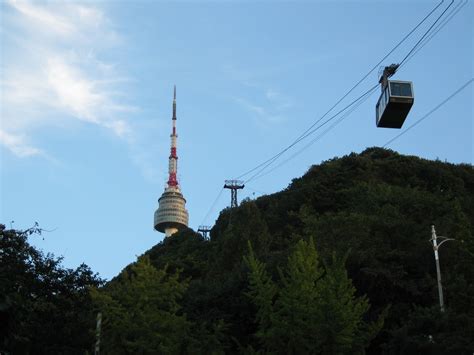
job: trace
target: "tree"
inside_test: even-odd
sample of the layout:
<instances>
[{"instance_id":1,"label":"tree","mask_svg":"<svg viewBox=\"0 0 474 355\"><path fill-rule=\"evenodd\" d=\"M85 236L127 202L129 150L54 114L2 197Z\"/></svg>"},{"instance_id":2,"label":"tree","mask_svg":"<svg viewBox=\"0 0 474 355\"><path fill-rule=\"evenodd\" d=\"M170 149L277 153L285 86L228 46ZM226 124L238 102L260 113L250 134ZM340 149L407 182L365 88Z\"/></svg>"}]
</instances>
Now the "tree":
<instances>
[{"instance_id":1,"label":"tree","mask_svg":"<svg viewBox=\"0 0 474 355\"><path fill-rule=\"evenodd\" d=\"M239 207L222 211L208 240L189 229L178 232L146 252L154 269L142 258L104 286L89 292L88 285L97 285L95 275L84 265L74 270L62 269L60 258L43 254L27 244L23 234L34 233L35 228L23 232L2 230L0 245L0 349L16 353L81 353L92 348L96 313L101 309L104 315L102 348L106 353L163 352L214 353L261 352L350 353L387 354L398 353L471 354L473 347L474 303L474 171L469 164L452 164L406 156L381 148L370 148L363 152L329 160L311 168L304 176L295 179L286 190L250 201L245 199ZM439 313L435 264L429 240L430 224L435 224L439 234L456 239L441 250L441 265L446 312ZM253 250L244 260L250 242ZM317 234L314 245L310 238L316 230ZM94 308L89 294L94 294Z\"/></svg>"},{"instance_id":2,"label":"tree","mask_svg":"<svg viewBox=\"0 0 474 355\"><path fill-rule=\"evenodd\" d=\"M219 270L229 271L236 267L239 268L242 262L242 256L246 253L247 241L251 242L257 255L264 255L267 253L270 236L268 232L268 228L266 223L262 217L260 211L254 201L249 201L243 200L238 209L232 209L227 213L230 213L230 220L223 233L219 236L219 240L215 240L218 247L217 254L217 261L220 267L213 271L221 271ZM214 238L214 233L211 232L211 237Z\"/></svg>"},{"instance_id":3,"label":"tree","mask_svg":"<svg viewBox=\"0 0 474 355\"><path fill-rule=\"evenodd\" d=\"M58 354L81 354L92 349L94 318L88 286L100 286L104 282L83 263L76 270L61 267L61 258L57 258L50 254L45 255L28 243L28 237L41 234L43 230L36 225L24 231L6 230L4 225L0 225L0 349L13 353Z\"/></svg>"},{"instance_id":4,"label":"tree","mask_svg":"<svg viewBox=\"0 0 474 355\"><path fill-rule=\"evenodd\" d=\"M415 307L408 316L406 321L398 328L392 330L389 342L384 346L386 351L391 354L396 353L411 354L454 355L471 354L474 347L474 324L472 315L465 313L458 313L448 308L445 312L440 313L438 304L432 307Z\"/></svg>"},{"instance_id":5,"label":"tree","mask_svg":"<svg viewBox=\"0 0 474 355\"><path fill-rule=\"evenodd\" d=\"M181 307L178 302L182 297L188 286L188 280L180 280L180 271L169 274L166 267L159 270L155 269L151 264L148 256L143 256L127 270L123 270L117 281L99 290L91 288L91 294L98 310L102 312L104 319L102 335L103 343L102 352L106 354L149 354L156 353L171 354L183 352L187 346L190 324L180 312Z\"/></svg>"},{"instance_id":6,"label":"tree","mask_svg":"<svg viewBox=\"0 0 474 355\"><path fill-rule=\"evenodd\" d=\"M263 350L276 353L294 354L309 353L340 354L362 353L370 340L383 324L381 320L376 324L366 324L363 318L369 307L366 297L356 297L354 288L344 267L345 260L338 260L334 257L331 265L320 266L317 253L312 238L307 242L300 240L290 256L285 270L280 272L280 283L275 283L266 271L263 263L256 259L251 246L245 260L250 270L248 295L256 307L256 321L258 325L256 336L260 341Z\"/></svg>"}]
</instances>

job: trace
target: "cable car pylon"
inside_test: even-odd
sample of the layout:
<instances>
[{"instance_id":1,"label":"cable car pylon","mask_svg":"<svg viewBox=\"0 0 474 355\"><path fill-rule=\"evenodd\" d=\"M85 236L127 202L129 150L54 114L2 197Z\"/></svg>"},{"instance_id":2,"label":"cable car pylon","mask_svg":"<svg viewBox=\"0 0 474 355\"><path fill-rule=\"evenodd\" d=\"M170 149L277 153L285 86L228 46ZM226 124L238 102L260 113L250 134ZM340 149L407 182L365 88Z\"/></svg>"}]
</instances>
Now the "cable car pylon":
<instances>
[{"instance_id":1,"label":"cable car pylon","mask_svg":"<svg viewBox=\"0 0 474 355\"><path fill-rule=\"evenodd\" d=\"M225 180L225 183L224 188L232 190L231 191L231 208L237 207L238 206L237 195L237 190L242 189L245 187L243 181L239 180Z\"/></svg>"},{"instance_id":2,"label":"cable car pylon","mask_svg":"<svg viewBox=\"0 0 474 355\"><path fill-rule=\"evenodd\" d=\"M208 240L209 239L208 235L211 230L211 226L204 225L200 225L202 226L199 226L197 231L201 233L204 238L204 239Z\"/></svg>"}]
</instances>

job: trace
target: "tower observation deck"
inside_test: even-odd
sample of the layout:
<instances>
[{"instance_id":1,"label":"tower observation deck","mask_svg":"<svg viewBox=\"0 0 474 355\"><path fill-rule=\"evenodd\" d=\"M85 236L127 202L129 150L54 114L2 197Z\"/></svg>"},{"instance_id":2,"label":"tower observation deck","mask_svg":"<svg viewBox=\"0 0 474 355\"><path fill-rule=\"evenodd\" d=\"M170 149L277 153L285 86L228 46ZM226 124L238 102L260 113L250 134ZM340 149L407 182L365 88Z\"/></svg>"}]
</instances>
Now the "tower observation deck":
<instances>
[{"instance_id":1,"label":"tower observation deck","mask_svg":"<svg viewBox=\"0 0 474 355\"><path fill-rule=\"evenodd\" d=\"M177 178L177 162L178 160L177 151L176 116L176 87L174 87L173 111L172 122L171 147L171 152L169 158L169 176L165 190L158 200L159 206L154 215L154 228L158 231L164 233L166 237L168 237L180 230L185 229L188 225L188 212L185 207L186 200L184 198L181 192Z\"/></svg>"}]
</instances>

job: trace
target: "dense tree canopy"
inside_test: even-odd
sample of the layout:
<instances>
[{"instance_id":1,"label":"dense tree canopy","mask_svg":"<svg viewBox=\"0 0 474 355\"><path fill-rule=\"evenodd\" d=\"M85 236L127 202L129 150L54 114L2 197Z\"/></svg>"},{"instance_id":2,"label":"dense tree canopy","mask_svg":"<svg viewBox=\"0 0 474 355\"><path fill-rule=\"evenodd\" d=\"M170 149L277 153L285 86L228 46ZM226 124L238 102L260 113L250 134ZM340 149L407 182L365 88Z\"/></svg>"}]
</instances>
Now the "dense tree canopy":
<instances>
[{"instance_id":1,"label":"dense tree canopy","mask_svg":"<svg viewBox=\"0 0 474 355\"><path fill-rule=\"evenodd\" d=\"M148 256L143 256L126 272L122 273L117 280L101 291L91 290L93 298L98 310L104 315L101 337L103 339L102 346L105 354L169 353L181 353L186 350L185 345L189 330L189 324L184 316L177 314L181 308L179 302L188 286L187 280L179 280L179 272L170 275L165 268L158 270L151 265Z\"/></svg>"},{"instance_id":2,"label":"dense tree canopy","mask_svg":"<svg viewBox=\"0 0 474 355\"><path fill-rule=\"evenodd\" d=\"M319 264L318 256L312 238L307 242L299 240L288 260L286 270L280 273L280 284L274 282L265 270L265 265L256 258L251 247L249 255L245 259L250 269L248 294L257 308L256 317L258 329L255 335L260 341L263 352L287 354L340 354L347 353L356 354L363 353L370 340L379 330L383 323L383 316L375 324L367 324L363 318L369 307L366 297L355 297L355 289L347 276L343 260L337 260L334 256L332 263L323 269Z\"/></svg>"},{"instance_id":3,"label":"dense tree canopy","mask_svg":"<svg viewBox=\"0 0 474 355\"><path fill-rule=\"evenodd\" d=\"M92 286L96 287L102 285L102 280L84 264L73 270L62 267L61 258L57 258L50 254L45 255L29 244L27 238L40 235L42 231L37 225L25 231L6 230L4 225L0 225L0 351L15 354L82 354L93 349L93 333L94 315L88 287Z\"/></svg>"},{"instance_id":4,"label":"dense tree canopy","mask_svg":"<svg viewBox=\"0 0 474 355\"><path fill-rule=\"evenodd\" d=\"M401 354L472 354L474 349L474 172L471 165L431 161L403 155L382 148L369 148L363 152L329 160L311 168L303 177L295 179L284 191L241 202L239 207L222 211L207 240L190 229L184 230L162 241L125 269L105 286L83 265L76 271L60 269L59 260L41 254L27 245L25 234L2 229L0 313L8 324L2 346L6 349L43 349L39 353L74 353L74 349L89 349L93 341L94 315L100 310L104 318L101 351L105 353L180 353L213 354L228 353ZM446 310L443 314L439 309L435 264L429 238L432 223L440 235L456 239L443 245L440 254ZM56 329L59 320L63 326L61 342L49 329ZM38 320L43 317L50 328L39 329ZM65 319L50 315L57 310L67 315ZM80 335L69 341L71 332ZM77 319L78 309L86 310Z\"/></svg>"}]
</instances>

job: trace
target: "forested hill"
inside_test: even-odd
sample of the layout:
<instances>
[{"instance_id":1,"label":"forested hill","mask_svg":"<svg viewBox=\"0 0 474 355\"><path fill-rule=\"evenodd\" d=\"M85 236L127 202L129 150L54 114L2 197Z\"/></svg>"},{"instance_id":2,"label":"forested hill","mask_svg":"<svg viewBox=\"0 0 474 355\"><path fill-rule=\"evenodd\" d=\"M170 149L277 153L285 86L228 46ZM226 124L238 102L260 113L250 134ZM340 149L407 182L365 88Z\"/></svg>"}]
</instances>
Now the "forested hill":
<instances>
[{"instance_id":1,"label":"forested hill","mask_svg":"<svg viewBox=\"0 0 474 355\"><path fill-rule=\"evenodd\" d=\"M186 283L185 288L177 295L174 315L186 319L188 330L174 331L174 342L189 350L189 346L204 353L221 350L226 352L345 353L387 353L471 354L474 350L474 172L471 164L458 165L401 155L393 151L379 148L370 148L360 153L332 159L311 167L305 175L292 181L288 188L280 192L253 200L243 200L239 207L222 211L207 241L191 230L181 232L157 245L145 253L145 259L158 269L173 274ZM446 312L440 315L433 250L429 241L433 223L438 235L456 239L444 244L440 250ZM109 287L126 284L142 265L134 265L127 268ZM185 334L192 334L184 345ZM303 275L305 269L314 276ZM310 251L314 240L315 254Z\"/></svg>"},{"instance_id":2,"label":"forested hill","mask_svg":"<svg viewBox=\"0 0 474 355\"><path fill-rule=\"evenodd\" d=\"M369 148L363 152L329 160L310 168L304 176L293 180L287 189L277 193L241 202L239 207L222 211L207 240L190 229L182 231L156 245L104 286L99 278L83 264L76 270L62 269L59 259L40 253L27 242L29 235L42 232L37 227L24 231L7 230L0 224L0 352L47 354L81 354L94 352L96 316L99 311L103 317L99 351L104 354L221 354L225 353L326 354L472 354L474 350L474 173L472 165L426 160L379 148ZM431 225L435 225L438 235L455 239L442 244L440 255L446 311L440 313L433 248L430 244Z\"/></svg>"}]
</instances>

